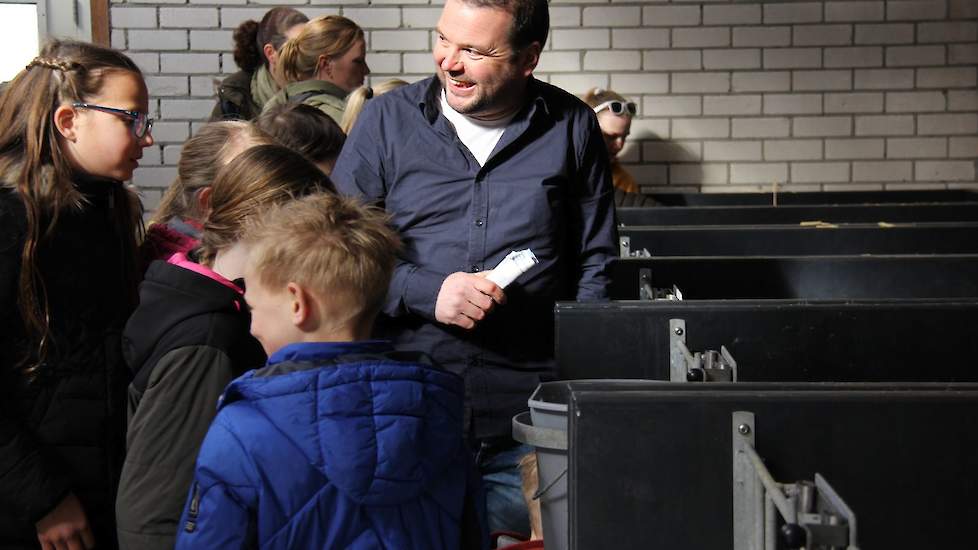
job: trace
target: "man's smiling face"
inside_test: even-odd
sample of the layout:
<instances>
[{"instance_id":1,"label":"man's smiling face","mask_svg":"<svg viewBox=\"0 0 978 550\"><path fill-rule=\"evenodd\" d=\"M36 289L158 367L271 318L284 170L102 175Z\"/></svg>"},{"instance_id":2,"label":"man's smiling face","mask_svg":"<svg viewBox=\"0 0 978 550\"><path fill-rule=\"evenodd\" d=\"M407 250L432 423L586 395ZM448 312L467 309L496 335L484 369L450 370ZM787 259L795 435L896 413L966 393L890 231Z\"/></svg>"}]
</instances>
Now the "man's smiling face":
<instances>
[{"instance_id":1,"label":"man's smiling face","mask_svg":"<svg viewBox=\"0 0 978 550\"><path fill-rule=\"evenodd\" d=\"M447 0L436 29L437 39L433 54L438 76L445 90L448 104L459 113L485 120L497 119L513 113L522 103L522 89L536 64L537 56L530 51L515 52L510 39L514 18L507 10L490 7L474 7L460 0Z\"/></svg>"}]
</instances>

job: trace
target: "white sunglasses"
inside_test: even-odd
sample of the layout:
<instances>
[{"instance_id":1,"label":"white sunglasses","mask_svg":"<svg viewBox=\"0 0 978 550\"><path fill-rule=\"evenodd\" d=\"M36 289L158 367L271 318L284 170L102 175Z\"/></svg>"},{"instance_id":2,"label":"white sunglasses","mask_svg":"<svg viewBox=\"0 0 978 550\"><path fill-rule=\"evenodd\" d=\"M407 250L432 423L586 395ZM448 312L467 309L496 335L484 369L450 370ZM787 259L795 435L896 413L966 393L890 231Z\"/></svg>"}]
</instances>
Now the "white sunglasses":
<instances>
[{"instance_id":1,"label":"white sunglasses","mask_svg":"<svg viewBox=\"0 0 978 550\"><path fill-rule=\"evenodd\" d=\"M625 102L617 100L608 100L594 107L594 112L598 113L605 109L609 109L614 114L620 116L627 114L630 116L635 116L637 112L637 105L633 102Z\"/></svg>"}]
</instances>

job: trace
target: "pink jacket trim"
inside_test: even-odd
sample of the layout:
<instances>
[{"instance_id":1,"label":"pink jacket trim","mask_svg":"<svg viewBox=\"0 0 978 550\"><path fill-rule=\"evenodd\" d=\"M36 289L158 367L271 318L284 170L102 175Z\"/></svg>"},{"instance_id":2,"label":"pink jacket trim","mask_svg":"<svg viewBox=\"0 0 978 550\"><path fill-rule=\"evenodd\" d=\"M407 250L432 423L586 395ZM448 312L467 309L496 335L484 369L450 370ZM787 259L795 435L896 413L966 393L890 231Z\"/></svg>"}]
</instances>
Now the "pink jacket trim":
<instances>
[{"instance_id":1,"label":"pink jacket trim","mask_svg":"<svg viewBox=\"0 0 978 550\"><path fill-rule=\"evenodd\" d=\"M184 268L211 279L235 291L240 295L244 295L244 291L237 285L211 269L205 266L189 260L184 252L177 252L169 258L168 263Z\"/></svg>"}]
</instances>

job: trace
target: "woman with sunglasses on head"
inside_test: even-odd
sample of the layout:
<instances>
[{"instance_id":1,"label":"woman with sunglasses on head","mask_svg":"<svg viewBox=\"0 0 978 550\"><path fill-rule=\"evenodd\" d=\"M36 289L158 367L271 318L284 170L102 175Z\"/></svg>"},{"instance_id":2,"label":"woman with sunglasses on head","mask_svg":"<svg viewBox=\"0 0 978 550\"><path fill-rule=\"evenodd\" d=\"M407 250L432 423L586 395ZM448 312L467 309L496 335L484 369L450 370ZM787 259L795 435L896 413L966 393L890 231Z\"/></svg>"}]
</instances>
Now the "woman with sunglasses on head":
<instances>
[{"instance_id":1,"label":"woman with sunglasses on head","mask_svg":"<svg viewBox=\"0 0 978 550\"><path fill-rule=\"evenodd\" d=\"M636 103L629 101L616 92L599 88L592 88L582 98L595 112L611 159L612 177L615 193L615 206L650 206L656 204L652 199L640 194L638 186L633 177L621 165L616 155L622 150L629 134L632 119L637 113Z\"/></svg>"}]
</instances>

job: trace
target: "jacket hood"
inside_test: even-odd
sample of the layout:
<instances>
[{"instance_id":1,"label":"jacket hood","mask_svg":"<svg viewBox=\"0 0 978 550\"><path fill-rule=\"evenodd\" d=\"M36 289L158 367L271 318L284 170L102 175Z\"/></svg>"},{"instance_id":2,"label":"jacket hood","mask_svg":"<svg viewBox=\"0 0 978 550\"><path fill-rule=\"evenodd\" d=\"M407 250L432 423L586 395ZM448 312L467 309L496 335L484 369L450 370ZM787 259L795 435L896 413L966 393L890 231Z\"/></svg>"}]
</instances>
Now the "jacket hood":
<instances>
[{"instance_id":1,"label":"jacket hood","mask_svg":"<svg viewBox=\"0 0 978 550\"><path fill-rule=\"evenodd\" d=\"M370 506L396 505L418 498L463 451L465 444L462 434L463 384L459 377L432 366L423 354L394 351L388 342L367 341L361 342L292 344L273 354L265 368L249 372L229 385L220 404L221 409L237 401L246 401L261 412L278 430L308 458L308 463L322 472L334 486L353 501ZM444 495L432 494L438 500Z\"/></svg>"},{"instance_id":2,"label":"jacket hood","mask_svg":"<svg viewBox=\"0 0 978 550\"><path fill-rule=\"evenodd\" d=\"M160 347L156 345L175 327L196 316L222 312L233 315L240 315L246 310L241 294L229 287L200 273L163 261L153 261L150 266L140 287L140 305L126 323L123 335L123 351L126 362L136 375Z\"/></svg>"}]
</instances>

